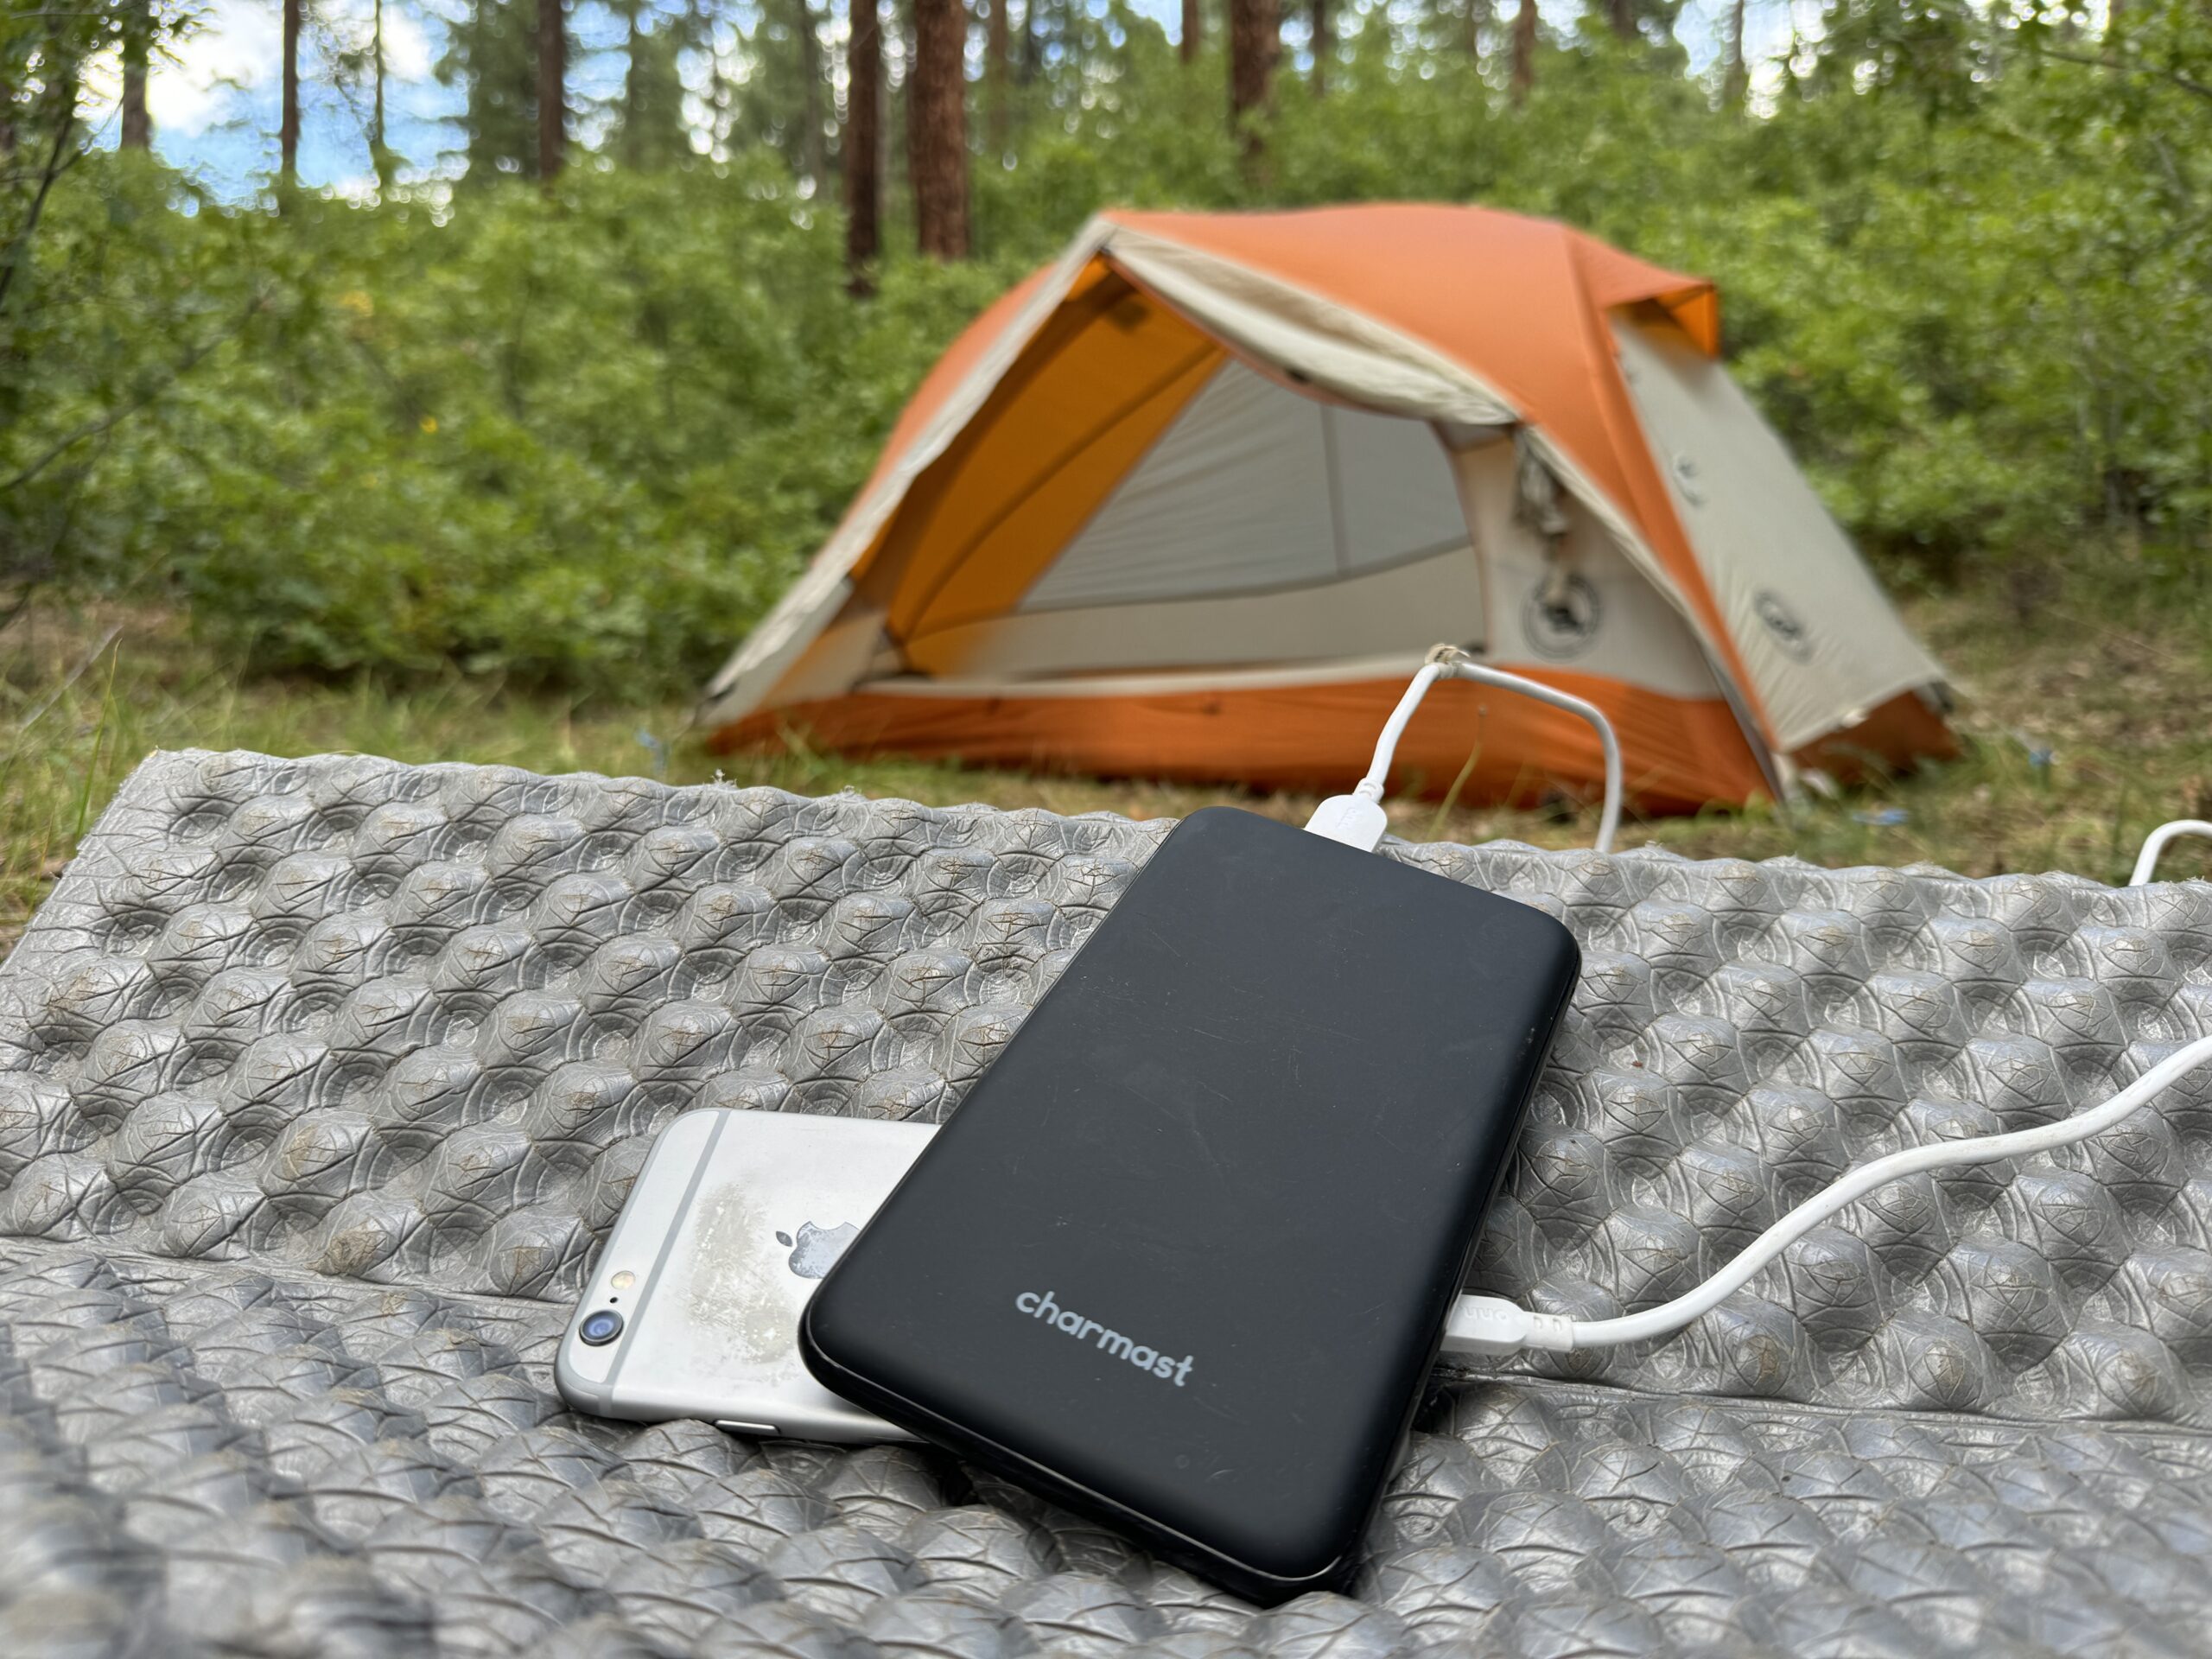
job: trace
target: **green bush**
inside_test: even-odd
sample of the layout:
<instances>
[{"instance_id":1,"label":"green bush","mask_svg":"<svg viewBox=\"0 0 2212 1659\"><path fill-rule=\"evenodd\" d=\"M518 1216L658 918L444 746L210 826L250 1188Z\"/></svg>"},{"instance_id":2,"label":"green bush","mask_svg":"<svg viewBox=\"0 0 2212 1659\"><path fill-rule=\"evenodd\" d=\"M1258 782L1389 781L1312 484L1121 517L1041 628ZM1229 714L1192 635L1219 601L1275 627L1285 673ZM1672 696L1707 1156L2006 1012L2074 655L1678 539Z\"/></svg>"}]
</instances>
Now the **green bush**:
<instances>
[{"instance_id":1,"label":"green bush","mask_svg":"<svg viewBox=\"0 0 2212 1659\"><path fill-rule=\"evenodd\" d=\"M635 175L584 169L550 200L526 187L474 193L448 219L422 204L378 209L309 200L281 220L251 213L153 211L166 278L178 289L219 292L194 326L230 340L102 445L69 533L75 575L108 580L145 569L165 575L200 623L268 668L496 671L515 681L634 696L697 684L789 581L859 482L912 385L950 336L1006 279L993 267L895 266L874 304L857 308L843 292L841 226L795 200L787 180L758 156L747 167ZM138 201L143 178L75 190L49 232L48 255L75 259L121 200ZM45 502L8 505L57 514L74 482L57 474Z\"/></svg>"},{"instance_id":2,"label":"green bush","mask_svg":"<svg viewBox=\"0 0 2212 1659\"><path fill-rule=\"evenodd\" d=\"M199 626L265 668L408 674L460 668L586 693L657 697L695 688L790 580L845 506L912 385L965 320L1102 205L1270 206L1385 196L1472 200L1565 218L1656 261L1718 279L1734 365L1847 526L1896 573L1942 581L1965 562L2044 561L2088 536L2201 550L2212 510L2212 16L2195 0L2146 0L2096 49L2142 72L2082 63L2082 38L2003 15L1840 0L1762 117L1731 109L1669 49L1624 47L1594 28L1542 51L1535 95L1516 107L1490 65L1427 42L1385 8L1344 7L1344 51L1320 100L1287 74L1255 157L1222 124L1219 58L1182 66L1157 25L1110 3L1069 9L1055 56L1015 95L1014 158L978 156L974 179L979 258L953 270L892 257L869 302L846 293L842 224L762 142L729 161L640 174L588 160L550 197L519 181L365 206L295 198L283 213L215 203L141 157L93 155L54 194L23 302L0 316L0 576L176 596ZM906 241L895 199L886 234Z\"/></svg>"}]
</instances>

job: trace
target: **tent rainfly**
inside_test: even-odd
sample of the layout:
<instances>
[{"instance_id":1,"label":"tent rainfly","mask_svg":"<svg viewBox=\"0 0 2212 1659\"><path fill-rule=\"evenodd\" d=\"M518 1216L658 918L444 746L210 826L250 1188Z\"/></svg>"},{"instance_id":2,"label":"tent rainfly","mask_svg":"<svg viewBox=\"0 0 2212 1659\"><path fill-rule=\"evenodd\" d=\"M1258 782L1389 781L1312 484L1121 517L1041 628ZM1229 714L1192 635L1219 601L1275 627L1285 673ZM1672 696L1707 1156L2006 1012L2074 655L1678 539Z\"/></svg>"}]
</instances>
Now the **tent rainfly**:
<instances>
[{"instance_id":1,"label":"tent rainfly","mask_svg":"<svg viewBox=\"0 0 2212 1659\"><path fill-rule=\"evenodd\" d=\"M1630 794L1649 811L1783 793L1801 767L1846 772L1953 753L1942 671L1911 636L1775 435L1719 364L1718 298L1712 283L1662 270L1559 224L1471 207L1388 204L1251 215L1110 213L1093 219L1063 257L1001 298L951 346L905 410L874 474L824 548L709 688L702 721L722 748L773 742L791 730L842 753L895 752L1035 769L1336 789L1361 773L1378 728L1429 645L1442 640L1599 704L1619 730ZM1572 715L1461 683L1441 685L1400 748L1399 782L1494 801L1594 782L1601 760L1593 733Z\"/></svg>"}]
</instances>

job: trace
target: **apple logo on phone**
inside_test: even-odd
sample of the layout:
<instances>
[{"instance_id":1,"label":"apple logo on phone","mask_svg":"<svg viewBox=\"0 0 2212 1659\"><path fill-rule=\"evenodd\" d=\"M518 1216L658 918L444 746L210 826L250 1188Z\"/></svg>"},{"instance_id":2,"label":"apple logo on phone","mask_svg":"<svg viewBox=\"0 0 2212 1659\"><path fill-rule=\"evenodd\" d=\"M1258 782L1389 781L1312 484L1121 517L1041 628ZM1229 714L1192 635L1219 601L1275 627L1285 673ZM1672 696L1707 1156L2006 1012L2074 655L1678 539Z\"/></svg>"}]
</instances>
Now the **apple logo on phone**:
<instances>
[{"instance_id":1,"label":"apple logo on phone","mask_svg":"<svg viewBox=\"0 0 2212 1659\"><path fill-rule=\"evenodd\" d=\"M795 1242L791 1235L779 1230L775 1234L779 1244L792 1247L788 1267L795 1275L810 1280L823 1278L840 1258L859 1230L850 1223L824 1230L810 1222L801 1224Z\"/></svg>"}]
</instances>

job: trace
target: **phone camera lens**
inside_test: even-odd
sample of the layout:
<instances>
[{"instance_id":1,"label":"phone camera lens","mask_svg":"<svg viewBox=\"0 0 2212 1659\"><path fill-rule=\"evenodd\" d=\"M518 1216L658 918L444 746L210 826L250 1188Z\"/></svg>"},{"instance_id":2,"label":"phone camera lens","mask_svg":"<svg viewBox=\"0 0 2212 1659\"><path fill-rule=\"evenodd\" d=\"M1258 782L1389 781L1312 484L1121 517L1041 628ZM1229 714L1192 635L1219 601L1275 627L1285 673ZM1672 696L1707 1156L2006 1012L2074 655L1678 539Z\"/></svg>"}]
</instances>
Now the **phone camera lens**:
<instances>
[{"instance_id":1,"label":"phone camera lens","mask_svg":"<svg viewBox=\"0 0 2212 1659\"><path fill-rule=\"evenodd\" d=\"M622 1317L615 1312L602 1309L594 1312L584 1319L579 1328L578 1333L581 1340L589 1345L603 1345L614 1340L625 1327Z\"/></svg>"}]
</instances>

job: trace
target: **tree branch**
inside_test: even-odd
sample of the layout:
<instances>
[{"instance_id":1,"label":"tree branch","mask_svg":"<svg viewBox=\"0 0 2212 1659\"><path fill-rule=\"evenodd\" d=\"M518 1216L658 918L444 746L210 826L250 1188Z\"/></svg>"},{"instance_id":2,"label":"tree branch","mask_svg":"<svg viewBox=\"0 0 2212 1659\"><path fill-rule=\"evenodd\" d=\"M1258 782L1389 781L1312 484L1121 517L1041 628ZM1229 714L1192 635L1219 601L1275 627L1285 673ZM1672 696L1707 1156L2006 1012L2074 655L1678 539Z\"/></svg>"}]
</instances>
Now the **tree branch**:
<instances>
[{"instance_id":1,"label":"tree branch","mask_svg":"<svg viewBox=\"0 0 2212 1659\"><path fill-rule=\"evenodd\" d=\"M2163 79L2196 97L2212 101L2212 86L2175 70L2104 56L2072 53L2047 46L2026 45L2024 48L2031 55L2081 65Z\"/></svg>"},{"instance_id":2,"label":"tree branch","mask_svg":"<svg viewBox=\"0 0 2212 1659\"><path fill-rule=\"evenodd\" d=\"M4 313L7 296L29 250L53 186L65 168L64 156L70 135L77 124L73 104L64 111L55 130L54 142L36 192L27 210L24 224L10 246L5 264L0 264L0 313Z\"/></svg>"},{"instance_id":3,"label":"tree branch","mask_svg":"<svg viewBox=\"0 0 2212 1659\"><path fill-rule=\"evenodd\" d=\"M69 153L54 175L56 181L85 160L85 152L80 149ZM21 169L0 175L0 184L15 186L41 175L37 172L29 169Z\"/></svg>"},{"instance_id":4,"label":"tree branch","mask_svg":"<svg viewBox=\"0 0 2212 1659\"><path fill-rule=\"evenodd\" d=\"M0 483L0 494L7 493L31 481L55 461L83 442L103 435L133 414L154 402L194 367L242 330L254 314L262 308L263 300L257 296L238 321L192 350L156 383L134 397L59 440L27 467Z\"/></svg>"},{"instance_id":5,"label":"tree branch","mask_svg":"<svg viewBox=\"0 0 2212 1659\"><path fill-rule=\"evenodd\" d=\"M8 758L11 765L23 734L56 704L61 697L114 642L123 631L123 625L118 624L109 629L90 652L64 678L48 697L18 724L15 734L16 741L11 748Z\"/></svg>"},{"instance_id":6,"label":"tree branch","mask_svg":"<svg viewBox=\"0 0 2212 1659\"><path fill-rule=\"evenodd\" d=\"M0 632L11 625L17 616L26 612L39 596L44 582L54 574L61 549L75 523L87 483L100 455L105 454L111 438L103 436L92 458L77 470L73 486L43 554L23 571L21 590L3 616L0 616Z\"/></svg>"}]
</instances>

